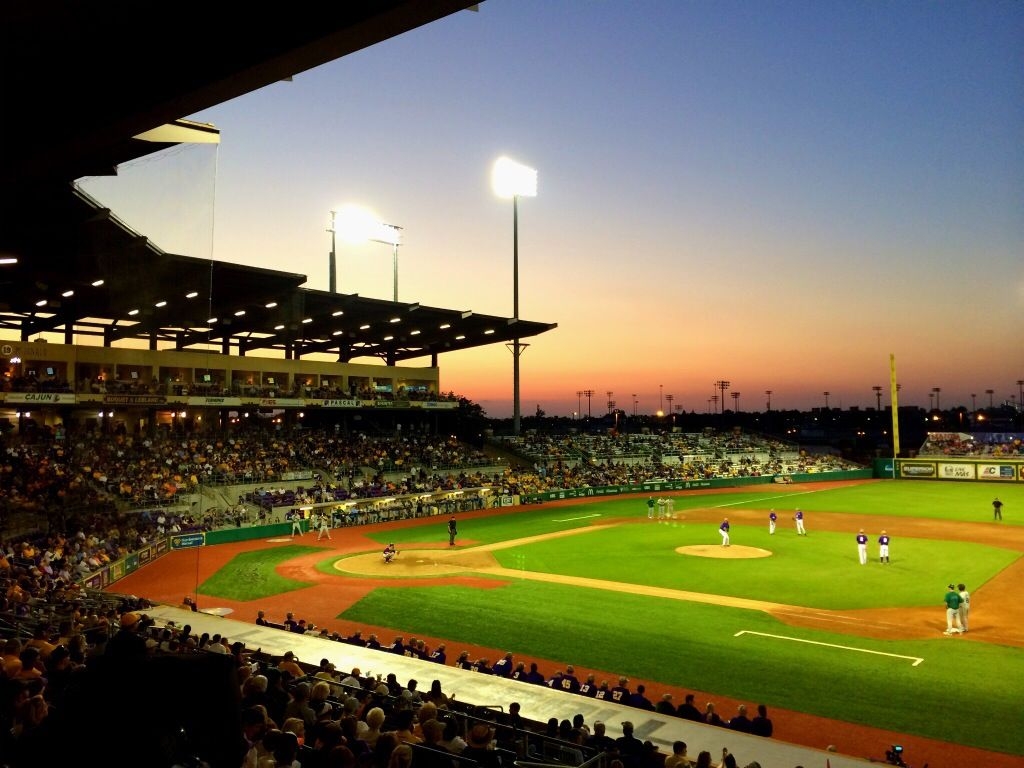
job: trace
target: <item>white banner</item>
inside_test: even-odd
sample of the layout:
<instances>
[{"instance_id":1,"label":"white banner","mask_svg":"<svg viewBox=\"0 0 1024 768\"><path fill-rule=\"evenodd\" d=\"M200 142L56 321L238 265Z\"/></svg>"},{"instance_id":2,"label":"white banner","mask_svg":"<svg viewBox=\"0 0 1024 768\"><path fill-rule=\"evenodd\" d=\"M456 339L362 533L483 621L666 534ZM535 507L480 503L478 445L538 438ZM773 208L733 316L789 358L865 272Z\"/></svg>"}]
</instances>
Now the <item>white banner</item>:
<instances>
[{"instance_id":1,"label":"white banner","mask_svg":"<svg viewBox=\"0 0 1024 768\"><path fill-rule=\"evenodd\" d=\"M954 464L940 463L939 468L940 478L972 480L975 479L975 469L973 464Z\"/></svg>"}]
</instances>

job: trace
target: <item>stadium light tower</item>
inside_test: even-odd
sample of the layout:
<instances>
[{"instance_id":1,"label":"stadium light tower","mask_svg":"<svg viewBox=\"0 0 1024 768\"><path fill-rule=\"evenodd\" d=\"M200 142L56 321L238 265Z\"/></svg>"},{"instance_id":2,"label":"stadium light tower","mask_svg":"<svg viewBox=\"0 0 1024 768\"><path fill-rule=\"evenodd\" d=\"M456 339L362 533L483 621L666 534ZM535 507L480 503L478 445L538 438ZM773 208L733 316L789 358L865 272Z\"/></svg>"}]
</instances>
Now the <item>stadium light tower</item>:
<instances>
[{"instance_id":1,"label":"stadium light tower","mask_svg":"<svg viewBox=\"0 0 1024 768\"><path fill-rule=\"evenodd\" d=\"M875 393L876 397L876 410L880 412L881 408L880 403L883 387L879 385L872 386L872 388Z\"/></svg>"},{"instance_id":2,"label":"stadium light tower","mask_svg":"<svg viewBox=\"0 0 1024 768\"><path fill-rule=\"evenodd\" d=\"M993 407L993 401L994 389L986 389L985 392L989 397L989 406L991 410Z\"/></svg>"},{"instance_id":3,"label":"stadium light tower","mask_svg":"<svg viewBox=\"0 0 1024 768\"><path fill-rule=\"evenodd\" d=\"M767 397L767 411L770 412L771 410L771 395L773 394L773 390L765 390L765 394Z\"/></svg>"},{"instance_id":4,"label":"stadium light tower","mask_svg":"<svg viewBox=\"0 0 1024 768\"><path fill-rule=\"evenodd\" d=\"M722 412L724 413L725 393L731 386L731 382L726 380L719 380L714 383L714 387L722 392L720 399Z\"/></svg>"},{"instance_id":5,"label":"stadium light tower","mask_svg":"<svg viewBox=\"0 0 1024 768\"><path fill-rule=\"evenodd\" d=\"M829 410L829 401L830 391L824 391L823 393L825 400L825 410Z\"/></svg>"},{"instance_id":6,"label":"stadium light tower","mask_svg":"<svg viewBox=\"0 0 1024 768\"><path fill-rule=\"evenodd\" d=\"M492 188L495 194L503 198L511 198L513 202L513 321L516 325L517 332L512 344L512 351L514 360L513 373L513 397L514 401L513 434L519 435L521 422L520 387L520 358L523 348L518 335L519 305L518 264L518 201L521 196L535 197L537 193L537 171L503 156L496 160L492 169Z\"/></svg>"},{"instance_id":7,"label":"stadium light tower","mask_svg":"<svg viewBox=\"0 0 1024 768\"><path fill-rule=\"evenodd\" d=\"M337 267L336 250L336 239L339 234L344 241L353 244L368 242L376 242L392 246L393 264L393 301L398 303L398 249L401 244L401 227L379 221L372 211L356 205L346 205L331 211L330 292L336 293L336 271Z\"/></svg>"},{"instance_id":8,"label":"stadium light tower","mask_svg":"<svg viewBox=\"0 0 1024 768\"><path fill-rule=\"evenodd\" d=\"M331 248L329 254L329 292L333 294L337 292L337 284L336 237L336 224L337 210L330 210L331 220L331 225L328 230L331 235Z\"/></svg>"},{"instance_id":9,"label":"stadium light tower","mask_svg":"<svg viewBox=\"0 0 1024 768\"><path fill-rule=\"evenodd\" d=\"M734 399L734 413L738 413L738 403L741 393L737 391L730 392L730 396Z\"/></svg>"},{"instance_id":10,"label":"stadium light tower","mask_svg":"<svg viewBox=\"0 0 1024 768\"><path fill-rule=\"evenodd\" d=\"M940 399L941 387L933 387L932 390L935 394L935 406L936 410L941 410Z\"/></svg>"}]
</instances>

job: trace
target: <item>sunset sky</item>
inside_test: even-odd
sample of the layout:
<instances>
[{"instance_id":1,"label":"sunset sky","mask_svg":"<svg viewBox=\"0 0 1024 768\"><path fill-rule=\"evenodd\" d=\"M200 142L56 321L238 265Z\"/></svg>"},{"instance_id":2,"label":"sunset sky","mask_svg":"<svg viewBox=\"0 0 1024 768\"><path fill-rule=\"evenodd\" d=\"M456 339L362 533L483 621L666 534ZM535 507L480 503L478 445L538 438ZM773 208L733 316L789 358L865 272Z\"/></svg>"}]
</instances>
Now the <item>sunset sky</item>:
<instances>
[{"instance_id":1,"label":"sunset sky","mask_svg":"<svg viewBox=\"0 0 1024 768\"><path fill-rule=\"evenodd\" d=\"M462 12L194 116L221 129L221 145L179 148L121 169L120 177L82 185L167 251L307 274L309 288L328 289L329 211L345 203L360 203L404 230L398 265L400 301L512 316L512 204L489 190L490 165L503 153L538 169L538 196L519 203L520 317L558 324L558 329L530 340L522 359L522 413L573 414L580 390L593 389L592 413L605 413L608 394L625 411L656 412L668 393L687 411L708 411L716 380L730 380L727 409L763 410L769 388L774 409L824 406L875 407L874 385L888 385L889 353L895 354L902 404L926 405L935 386L943 407L983 405L1016 397L1024 369L1024 2L754 2L485 0L476 12ZM512 356L501 345L440 356L441 385L481 404L492 417L512 414ZM392 250L383 244L338 245L338 291L388 300L392 295Z\"/></svg>"}]
</instances>

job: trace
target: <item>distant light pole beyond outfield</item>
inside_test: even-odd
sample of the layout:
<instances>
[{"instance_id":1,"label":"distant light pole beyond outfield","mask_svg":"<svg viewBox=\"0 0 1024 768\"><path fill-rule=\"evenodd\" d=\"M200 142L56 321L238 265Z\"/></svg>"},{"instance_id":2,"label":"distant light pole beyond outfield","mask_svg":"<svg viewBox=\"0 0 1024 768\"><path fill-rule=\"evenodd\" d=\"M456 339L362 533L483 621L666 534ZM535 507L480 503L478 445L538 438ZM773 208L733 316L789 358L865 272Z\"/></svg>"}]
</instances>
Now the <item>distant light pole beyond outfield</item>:
<instances>
[{"instance_id":1,"label":"distant light pole beyond outfield","mask_svg":"<svg viewBox=\"0 0 1024 768\"><path fill-rule=\"evenodd\" d=\"M516 325L517 334L513 340L512 347L514 361L513 378L513 397L514 401L513 434L520 435L521 417L520 392L520 358L523 348L518 337L519 304L518 267L518 200L520 196L535 197L537 193L537 171L514 161L507 157L500 157L494 164L492 171L492 188L496 196L513 199L513 321Z\"/></svg>"}]
</instances>

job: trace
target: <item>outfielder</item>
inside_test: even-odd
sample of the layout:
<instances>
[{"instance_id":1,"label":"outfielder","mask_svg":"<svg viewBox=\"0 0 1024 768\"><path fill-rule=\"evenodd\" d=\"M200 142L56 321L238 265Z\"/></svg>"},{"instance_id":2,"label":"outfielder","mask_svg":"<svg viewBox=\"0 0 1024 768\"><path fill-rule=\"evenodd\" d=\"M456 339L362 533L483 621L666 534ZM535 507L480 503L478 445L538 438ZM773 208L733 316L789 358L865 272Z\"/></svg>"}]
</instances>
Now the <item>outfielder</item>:
<instances>
[{"instance_id":1,"label":"outfielder","mask_svg":"<svg viewBox=\"0 0 1024 768\"><path fill-rule=\"evenodd\" d=\"M730 537L729 533L730 529L728 518L725 518L721 524L719 530L722 540L722 546L727 548L730 544Z\"/></svg>"}]
</instances>

